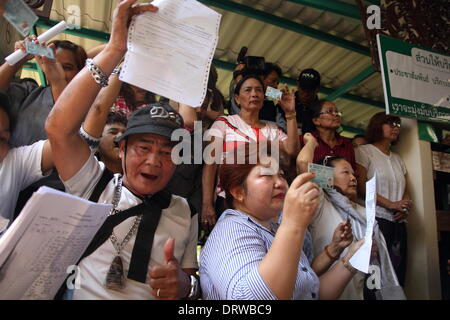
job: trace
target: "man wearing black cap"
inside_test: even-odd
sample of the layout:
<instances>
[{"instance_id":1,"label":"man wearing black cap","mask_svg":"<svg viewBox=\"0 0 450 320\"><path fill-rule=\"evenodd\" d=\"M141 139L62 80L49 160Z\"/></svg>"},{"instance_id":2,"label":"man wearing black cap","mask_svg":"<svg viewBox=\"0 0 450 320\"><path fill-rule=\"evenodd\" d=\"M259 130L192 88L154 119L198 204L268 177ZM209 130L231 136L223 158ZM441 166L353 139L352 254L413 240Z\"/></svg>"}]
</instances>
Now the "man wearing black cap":
<instances>
[{"instance_id":1,"label":"man wearing black cap","mask_svg":"<svg viewBox=\"0 0 450 320\"><path fill-rule=\"evenodd\" d=\"M310 108L318 99L317 95L319 91L320 87L320 76L319 72L313 69L304 69L299 75L297 82L298 90L295 94L296 98L296 110L297 124L300 130L299 134L304 134L313 131L315 127L312 121L312 113Z\"/></svg>"},{"instance_id":2,"label":"man wearing black cap","mask_svg":"<svg viewBox=\"0 0 450 320\"><path fill-rule=\"evenodd\" d=\"M129 119L125 133L118 139L123 175L112 175L91 153L87 144L78 134L78 130L91 105L101 88L107 86L108 76L120 61L126 50L127 24L131 16L147 11L154 12L157 8L149 4L133 7L134 0L120 1L114 13L111 37L105 49L92 60L87 62L87 67L82 70L61 95L57 101L45 126L54 152L55 164L68 192L95 202L110 203L114 206L110 215L97 233L78 263L79 270L77 275L80 285L65 297L77 299L165 299L196 298L199 294L198 283L194 275L197 269L196 248L198 231L197 216L191 216L187 201L183 198L172 195L164 190L175 169L171 156L172 144L170 138L173 131L184 126L180 115L167 104L159 103L146 106L133 113Z\"/></svg>"}]
</instances>

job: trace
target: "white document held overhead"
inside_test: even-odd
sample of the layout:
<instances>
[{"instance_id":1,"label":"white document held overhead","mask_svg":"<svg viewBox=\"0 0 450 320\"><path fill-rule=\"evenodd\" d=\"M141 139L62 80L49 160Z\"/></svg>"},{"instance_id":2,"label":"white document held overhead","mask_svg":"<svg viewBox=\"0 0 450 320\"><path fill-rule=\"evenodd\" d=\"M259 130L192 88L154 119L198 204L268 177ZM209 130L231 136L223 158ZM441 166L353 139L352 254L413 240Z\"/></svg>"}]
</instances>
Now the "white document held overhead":
<instances>
[{"instance_id":1,"label":"white document held overhead","mask_svg":"<svg viewBox=\"0 0 450 320\"><path fill-rule=\"evenodd\" d=\"M221 15L195 0L156 0L151 3L159 8L156 13L148 12L133 18L129 29L128 40L128 49L119 79L175 101L194 107L200 106L206 94L209 72L218 39L218 34Z\"/></svg>"},{"instance_id":2,"label":"white document held overhead","mask_svg":"<svg viewBox=\"0 0 450 320\"><path fill-rule=\"evenodd\" d=\"M29 200L19 216L0 239L0 299L53 299L59 288L69 274L65 272L69 266L76 264L98 230L108 216L112 206L108 204L98 204L46 187L41 187Z\"/></svg>"},{"instance_id":3,"label":"white document held overhead","mask_svg":"<svg viewBox=\"0 0 450 320\"><path fill-rule=\"evenodd\" d=\"M366 182L366 198L365 202L366 208L366 228L365 239L364 243L360 248L353 256L349 261L352 266L362 272L368 273L369 269L370 258L372 245L372 237L374 224L375 220L376 206L376 174L372 179Z\"/></svg>"}]
</instances>

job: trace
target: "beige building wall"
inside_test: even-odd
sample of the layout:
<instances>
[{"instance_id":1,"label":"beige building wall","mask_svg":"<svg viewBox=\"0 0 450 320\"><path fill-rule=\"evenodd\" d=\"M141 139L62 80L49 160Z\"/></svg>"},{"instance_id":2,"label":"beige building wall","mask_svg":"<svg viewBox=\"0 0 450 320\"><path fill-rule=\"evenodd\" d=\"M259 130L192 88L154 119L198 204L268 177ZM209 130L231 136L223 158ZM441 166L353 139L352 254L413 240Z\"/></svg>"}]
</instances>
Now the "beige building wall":
<instances>
[{"instance_id":1,"label":"beige building wall","mask_svg":"<svg viewBox=\"0 0 450 320\"><path fill-rule=\"evenodd\" d=\"M414 202L413 209L409 217L407 229L408 235L408 265L405 288L407 299L441 299L437 227L432 166L431 147L430 142L419 140L418 133L417 120L402 118L401 141L394 147L394 151L400 154L407 168L407 184L411 198Z\"/></svg>"}]
</instances>

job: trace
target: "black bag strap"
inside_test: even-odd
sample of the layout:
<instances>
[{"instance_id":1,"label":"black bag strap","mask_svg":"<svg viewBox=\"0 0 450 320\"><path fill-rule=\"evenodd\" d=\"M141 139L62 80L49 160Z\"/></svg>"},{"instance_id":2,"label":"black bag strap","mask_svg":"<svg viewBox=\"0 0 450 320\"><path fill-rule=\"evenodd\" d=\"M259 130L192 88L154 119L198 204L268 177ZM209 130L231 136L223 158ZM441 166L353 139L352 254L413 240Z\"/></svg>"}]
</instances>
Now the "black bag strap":
<instances>
[{"instance_id":1,"label":"black bag strap","mask_svg":"<svg viewBox=\"0 0 450 320\"><path fill-rule=\"evenodd\" d=\"M113 173L106 168L105 168L100 179L97 183L89 199L87 200L94 202L98 202L100 196L105 189L108 183L113 179L114 175Z\"/></svg>"}]
</instances>

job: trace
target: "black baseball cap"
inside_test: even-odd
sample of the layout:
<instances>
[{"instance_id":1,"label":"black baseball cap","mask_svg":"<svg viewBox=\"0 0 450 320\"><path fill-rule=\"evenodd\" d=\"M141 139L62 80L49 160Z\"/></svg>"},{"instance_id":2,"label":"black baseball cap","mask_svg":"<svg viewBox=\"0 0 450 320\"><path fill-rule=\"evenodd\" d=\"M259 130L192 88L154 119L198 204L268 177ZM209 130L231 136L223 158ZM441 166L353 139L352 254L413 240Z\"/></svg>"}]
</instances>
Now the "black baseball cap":
<instances>
[{"instance_id":1,"label":"black baseball cap","mask_svg":"<svg viewBox=\"0 0 450 320\"><path fill-rule=\"evenodd\" d=\"M182 118L177 111L176 111L167 103L154 103L147 105L132 113L128 120L127 126L124 134L115 140L117 143L129 136L135 134L155 134L166 137L170 139L173 131L184 127L184 123Z\"/></svg>"},{"instance_id":2,"label":"black baseball cap","mask_svg":"<svg viewBox=\"0 0 450 320\"><path fill-rule=\"evenodd\" d=\"M314 69L308 68L310 69L306 69L302 70L298 78L298 84L300 88L309 89L316 89L320 87L320 82L321 80L320 73Z\"/></svg>"}]
</instances>

